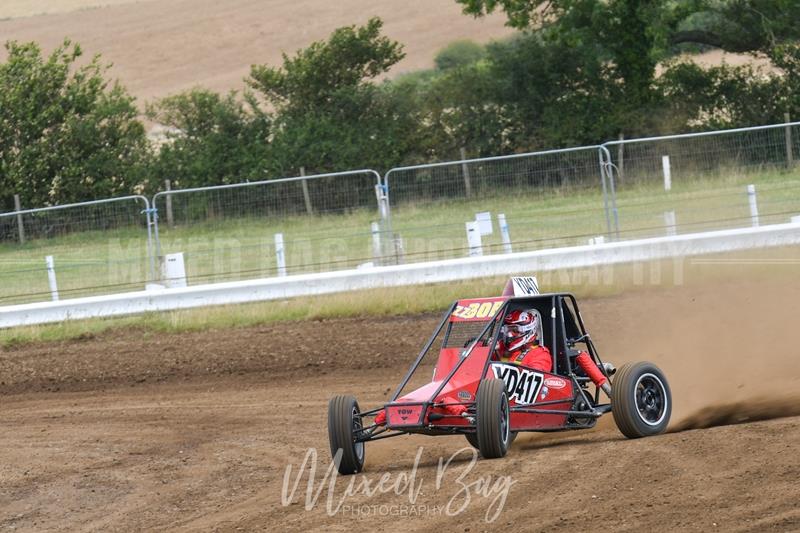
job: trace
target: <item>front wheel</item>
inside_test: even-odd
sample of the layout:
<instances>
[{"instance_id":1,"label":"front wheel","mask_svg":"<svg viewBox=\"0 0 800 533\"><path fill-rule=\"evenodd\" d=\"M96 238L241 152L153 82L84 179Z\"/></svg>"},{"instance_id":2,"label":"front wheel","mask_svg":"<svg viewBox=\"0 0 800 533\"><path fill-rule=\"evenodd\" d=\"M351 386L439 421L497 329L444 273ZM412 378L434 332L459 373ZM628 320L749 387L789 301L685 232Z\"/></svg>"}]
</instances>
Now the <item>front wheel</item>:
<instances>
[{"instance_id":1,"label":"front wheel","mask_svg":"<svg viewBox=\"0 0 800 533\"><path fill-rule=\"evenodd\" d=\"M672 406L671 392L665 376L657 366L648 362L626 363L617 372L612 384L612 411L615 422L620 431L628 438L638 438L660 434L666 431L670 418Z\"/></svg>"},{"instance_id":2,"label":"front wheel","mask_svg":"<svg viewBox=\"0 0 800 533\"><path fill-rule=\"evenodd\" d=\"M476 397L476 432L478 448L482 456L487 459L505 457L511 440L510 421L510 411L508 397L504 381L497 379L486 379L480 383Z\"/></svg>"},{"instance_id":3,"label":"front wheel","mask_svg":"<svg viewBox=\"0 0 800 533\"><path fill-rule=\"evenodd\" d=\"M359 473L363 469L365 454L365 446L363 442L356 442L356 438L361 432L362 427L359 405L353 396L336 396L330 400L328 410L328 428L331 453L339 473L345 475Z\"/></svg>"},{"instance_id":4,"label":"front wheel","mask_svg":"<svg viewBox=\"0 0 800 533\"><path fill-rule=\"evenodd\" d=\"M478 443L477 433L466 433L465 436L466 439L471 446L476 449L480 449L479 442ZM508 444L509 448L516 438L519 432L511 432L510 435Z\"/></svg>"}]
</instances>

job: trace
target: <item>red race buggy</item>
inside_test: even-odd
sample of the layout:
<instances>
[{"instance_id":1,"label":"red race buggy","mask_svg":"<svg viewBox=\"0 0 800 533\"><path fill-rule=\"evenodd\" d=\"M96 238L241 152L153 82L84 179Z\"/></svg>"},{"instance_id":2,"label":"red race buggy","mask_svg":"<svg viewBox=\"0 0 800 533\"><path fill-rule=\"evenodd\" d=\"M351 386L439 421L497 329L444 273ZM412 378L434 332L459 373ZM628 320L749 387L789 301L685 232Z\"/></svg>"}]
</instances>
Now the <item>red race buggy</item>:
<instances>
[{"instance_id":1,"label":"red race buggy","mask_svg":"<svg viewBox=\"0 0 800 533\"><path fill-rule=\"evenodd\" d=\"M414 362L388 403L378 408L362 412L354 397L343 395L331 398L328 411L328 428L331 451L340 474L353 474L363 470L366 442L407 434L444 435L463 434L484 458L503 458L518 432L572 430L593 428L601 415L611 412L618 428L626 437L635 438L664 433L668 424L672 406L670 389L662 371L651 363L641 362L623 365L616 373L612 365L603 363L584 325L575 297L568 293L540 294L534 278L512 278L501 297L459 300L452 305ZM515 310L527 310L539 314L540 341L552 354L552 372L545 372L497 360L496 349L504 317ZM413 377L431 354L438 354L431 382L406 392Z\"/></svg>"}]
</instances>

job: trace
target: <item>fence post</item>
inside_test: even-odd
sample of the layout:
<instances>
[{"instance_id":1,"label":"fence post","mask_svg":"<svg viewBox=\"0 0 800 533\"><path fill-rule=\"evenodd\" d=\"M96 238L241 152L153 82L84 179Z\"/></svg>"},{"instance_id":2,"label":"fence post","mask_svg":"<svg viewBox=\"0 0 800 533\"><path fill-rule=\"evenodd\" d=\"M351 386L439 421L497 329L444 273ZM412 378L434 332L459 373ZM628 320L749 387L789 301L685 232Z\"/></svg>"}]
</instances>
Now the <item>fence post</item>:
<instances>
[{"instance_id":1,"label":"fence post","mask_svg":"<svg viewBox=\"0 0 800 533\"><path fill-rule=\"evenodd\" d=\"M53 301L58 301L59 297L55 272L54 267L54 261L53 256L46 256L46 265L49 284L51 295Z\"/></svg>"},{"instance_id":2,"label":"fence post","mask_svg":"<svg viewBox=\"0 0 800 533\"><path fill-rule=\"evenodd\" d=\"M153 255L155 259L152 263L156 267L155 272L154 281L161 281L164 279L162 265L163 260L162 253L162 248L160 238L159 216L157 206L158 193L152 197L152 212L150 220L153 226L153 231L155 242L155 248L153 251Z\"/></svg>"},{"instance_id":3,"label":"fence post","mask_svg":"<svg viewBox=\"0 0 800 533\"><path fill-rule=\"evenodd\" d=\"M147 251L150 268L150 272L148 278L149 282L156 282L156 261L153 242L154 220L158 217L154 211L145 197L145 208L144 212L146 216L147 236ZM157 226L155 228L157 231ZM146 284L147 289L148 284Z\"/></svg>"},{"instance_id":4,"label":"fence post","mask_svg":"<svg viewBox=\"0 0 800 533\"><path fill-rule=\"evenodd\" d=\"M390 207L388 195L388 189L385 185L376 184L375 187L376 196L379 214L381 218L381 222L385 225L384 230L385 231L391 230L388 226L390 219Z\"/></svg>"},{"instance_id":5,"label":"fence post","mask_svg":"<svg viewBox=\"0 0 800 533\"><path fill-rule=\"evenodd\" d=\"M616 201L616 189L614 173L614 167L611 154L607 147L601 146L599 149L599 154L601 169L601 177L603 192L604 209L606 213L606 220L610 239L614 238L619 239L620 237L619 214ZM611 234L612 229L609 208L612 215L613 213L613 221L614 235Z\"/></svg>"},{"instance_id":6,"label":"fence post","mask_svg":"<svg viewBox=\"0 0 800 533\"><path fill-rule=\"evenodd\" d=\"M664 211L664 221L666 229L666 236L677 236L677 231L676 214L674 210Z\"/></svg>"},{"instance_id":7,"label":"fence post","mask_svg":"<svg viewBox=\"0 0 800 533\"><path fill-rule=\"evenodd\" d=\"M313 214L313 208L311 203L310 194L308 188L307 180L303 179L301 182L304 200L306 209L308 214L311 215ZM301 177L305 177L305 168L300 166L300 173Z\"/></svg>"},{"instance_id":8,"label":"fence post","mask_svg":"<svg viewBox=\"0 0 800 533\"><path fill-rule=\"evenodd\" d=\"M395 260L395 264L400 265L405 264L404 257L404 246L402 237L398 234L396 232L393 236L393 241Z\"/></svg>"},{"instance_id":9,"label":"fence post","mask_svg":"<svg viewBox=\"0 0 800 533\"><path fill-rule=\"evenodd\" d=\"M757 203L757 197L756 192L755 185L752 184L747 186L747 190L752 226L757 227L760 225L759 220L759 215Z\"/></svg>"},{"instance_id":10,"label":"fence post","mask_svg":"<svg viewBox=\"0 0 800 533\"><path fill-rule=\"evenodd\" d=\"M601 179L604 209L607 227L607 232L610 239L612 237L612 233L610 213L607 180L609 160L608 165L605 160L605 155L608 150L601 147L598 151ZM610 158L610 151L609 156Z\"/></svg>"},{"instance_id":11,"label":"fence post","mask_svg":"<svg viewBox=\"0 0 800 533\"><path fill-rule=\"evenodd\" d=\"M471 183L468 165L465 161L462 165L462 170L466 193L466 197L470 198L472 195ZM461 147L460 152L462 161L467 159L466 153L466 149L463 147Z\"/></svg>"},{"instance_id":12,"label":"fence post","mask_svg":"<svg viewBox=\"0 0 800 533\"><path fill-rule=\"evenodd\" d=\"M501 237L503 245L504 253L509 254L513 252L512 247L510 236L509 229L506 219L505 214L498 214L498 224L500 229Z\"/></svg>"},{"instance_id":13,"label":"fence post","mask_svg":"<svg viewBox=\"0 0 800 533\"><path fill-rule=\"evenodd\" d=\"M21 214L17 214L16 219L17 217L18 233L20 245L25 243L25 235L23 221L23 217ZM17 212L21 211L21 202L19 194L14 194L14 205Z\"/></svg>"},{"instance_id":14,"label":"fence post","mask_svg":"<svg viewBox=\"0 0 800 533\"><path fill-rule=\"evenodd\" d=\"M624 181L624 134L620 132L619 139L620 143L618 146L618 164L617 164L619 179L622 184Z\"/></svg>"},{"instance_id":15,"label":"fence post","mask_svg":"<svg viewBox=\"0 0 800 533\"><path fill-rule=\"evenodd\" d=\"M172 203L172 194L165 194L166 205L167 223L170 228L174 228L174 221ZM165 188L167 192L171 191L171 182L168 178L165 181Z\"/></svg>"},{"instance_id":16,"label":"fence post","mask_svg":"<svg viewBox=\"0 0 800 533\"><path fill-rule=\"evenodd\" d=\"M397 246L394 242L396 235L393 234L391 226L391 211L388 194L388 187L376 182L375 190L379 214L381 218L380 223L381 232L386 236L381 242L382 246L387 247L385 253L382 251L381 256L389 257L395 255L395 264L400 264L398 257L400 253Z\"/></svg>"},{"instance_id":17,"label":"fence post","mask_svg":"<svg viewBox=\"0 0 800 533\"><path fill-rule=\"evenodd\" d=\"M786 152L787 154L787 166L792 167L793 165L793 150L792 135L791 126L787 125L785 128ZM792 121L788 112L784 114L785 121L787 124Z\"/></svg>"},{"instance_id":18,"label":"fence post","mask_svg":"<svg viewBox=\"0 0 800 533\"><path fill-rule=\"evenodd\" d=\"M665 191L671 191L671 167L669 154L662 157L662 165L664 181L664 187Z\"/></svg>"},{"instance_id":19,"label":"fence post","mask_svg":"<svg viewBox=\"0 0 800 533\"><path fill-rule=\"evenodd\" d=\"M382 253L381 244L381 233L380 224L377 222L371 222L372 247L372 251L374 263L376 265L380 265L381 257Z\"/></svg>"},{"instance_id":20,"label":"fence post","mask_svg":"<svg viewBox=\"0 0 800 533\"><path fill-rule=\"evenodd\" d=\"M276 258L277 264L277 272L278 276L283 277L287 275L285 259L284 242L282 233L276 233L274 236Z\"/></svg>"}]
</instances>

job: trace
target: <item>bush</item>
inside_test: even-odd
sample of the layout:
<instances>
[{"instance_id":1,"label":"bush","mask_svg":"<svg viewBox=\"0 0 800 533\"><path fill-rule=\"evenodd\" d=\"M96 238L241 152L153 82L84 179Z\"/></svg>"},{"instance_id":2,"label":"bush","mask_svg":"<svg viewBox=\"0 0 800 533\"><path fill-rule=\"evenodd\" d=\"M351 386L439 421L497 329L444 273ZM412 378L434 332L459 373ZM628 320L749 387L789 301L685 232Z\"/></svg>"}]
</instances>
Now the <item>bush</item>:
<instances>
[{"instance_id":1,"label":"bush","mask_svg":"<svg viewBox=\"0 0 800 533\"><path fill-rule=\"evenodd\" d=\"M141 189L145 180L149 153L143 125L137 118L138 112L131 97L118 84L110 85L104 78L106 70L96 57L85 66L77 67L76 62L82 55L81 48L66 41L45 59L38 44L10 42L6 44L9 59L0 65L0 202L5 209L13 208L13 194L20 194L24 206L44 206L104 198L132 193Z\"/></svg>"},{"instance_id":2,"label":"bush","mask_svg":"<svg viewBox=\"0 0 800 533\"><path fill-rule=\"evenodd\" d=\"M478 62L486 57L486 52L485 47L472 41L466 40L459 40L451 43L438 52L434 60L437 69L441 71L445 71L468 66Z\"/></svg>"},{"instance_id":3,"label":"bush","mask_svg":"<svg viewBox=\"0 0 800 533\"><path fill-rule=\"evenodd\" d=\"M404 159L409 145L415 142L415 121L402 92L393 91L372 81L405 57L401 45L381 35L382 22L375 17L362 27L353 26L336 29L327 41L315 43L291 57L285 56L282 67L254 66L248 83L274 111L274 126L270 149L270 166L272 175L297 174L302 165L308 173L321 173L361 168L374 168L382 170Z\"/></svg>"},{"instance_id":4,"label":"bush","mask_svg":"<svg viewBox=\"0 0 800 533\"><path fill-rule=\"evenodd\" d=\"M238 100L234 92L224 97L204 89L196 89L191 91L166 98L148 107L147 115L152 119L173 128L175 132L168 135L168 141L161 148L154 162L153 174L159 182L152 185L154 189L160 188L162 179L170 179L174 188L186 188L235 183L266 178L266 165L271 124L271 118L260 110L251 96L246 95L244 103Z\"/></svg>"}]
</instances>

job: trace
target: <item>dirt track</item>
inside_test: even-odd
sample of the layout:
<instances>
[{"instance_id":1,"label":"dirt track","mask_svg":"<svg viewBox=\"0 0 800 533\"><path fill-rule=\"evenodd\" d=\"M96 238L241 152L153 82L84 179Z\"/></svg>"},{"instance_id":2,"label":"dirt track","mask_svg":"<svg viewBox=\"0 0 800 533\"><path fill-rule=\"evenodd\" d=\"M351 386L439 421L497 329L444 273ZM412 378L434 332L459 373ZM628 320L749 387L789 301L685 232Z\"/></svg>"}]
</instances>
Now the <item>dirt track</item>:
<instances>
[{"instance_id":1,"label":"dirt track","mask_svg":"<svg viewBox=\"0 0 800 533\"><path fill-rule=\"evenodd\" d=\"M344 497L345 506L331 517L326 513L326 489L313 509L305 511L305 476L290 506L280 505L286 465L299 466L310 446L321 452L317 484L327 465L325 406L331 394L354 392L364 407L383 401L438 318L427 316L362 321L343 320L147 338L136 332L53 345L26 346L0 353L0 530L261 529L318 530L561 530L588 529L625 530L658 527L665 530L799 530L800 422L799 414L800 364L794 339L800 288L784 282L749 283L737 280L697 287L634 293L584 303L582 312L604 356L617 362L648 358L662 367L671 379L675 398L674 427L685 430L637 442L623 439L608 419L592 432L523 436L504 460L478 462L461 481L471 484L490 475L492 484L511 480L506 503L493 523L483 521L498 508L472 490L459 493L458 474L472 465L464 453L449 466L437 491L437 464L464 446L462 438L403 438L374 443L367 449L367 474L350 479L376 484L385 471L393 481L411 472L418 446L423 446L415 479L422 492L410 508L408 492L343 497L347 479L338 479L332 505ZM460 507L467 493L472 498L465 511L450 517L433 506ZM719 405L763 398L747 412ZM401 509L424 516L390 516Z\"/></svg>"}]
</instances>

